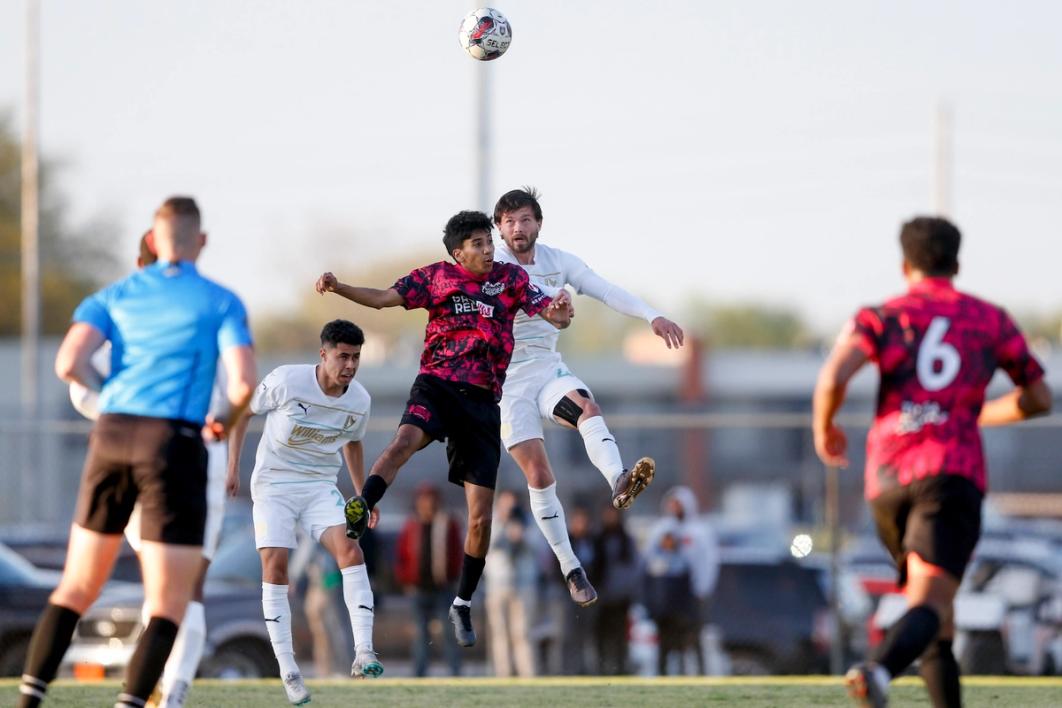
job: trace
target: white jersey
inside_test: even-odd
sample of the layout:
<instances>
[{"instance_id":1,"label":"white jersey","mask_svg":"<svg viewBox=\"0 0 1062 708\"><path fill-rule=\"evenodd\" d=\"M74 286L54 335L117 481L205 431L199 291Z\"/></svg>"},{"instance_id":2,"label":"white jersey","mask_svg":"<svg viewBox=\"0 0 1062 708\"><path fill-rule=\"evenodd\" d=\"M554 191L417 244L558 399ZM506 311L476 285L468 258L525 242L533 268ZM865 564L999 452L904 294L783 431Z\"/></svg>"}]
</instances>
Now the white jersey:
<instances>
[{"instance_id":1,"label":"white jersey","mask_svg":"<svg viewBox=\"0 0 1062 708\"><path fill-rule=\"evenodd\" d=\"M342 464L341 449L347 442L363 440L370 412L370 395L358 381L351 382L344 394L332 398L322 391L316 377L316 365L282 365L272 371L257 387L249 407L254 414L267 414L264 429L258 449L251 484L255 485L312 481L327 481L334 484Z\"/></svg>"},{"instance_id":2,"label":"white jersey","mask_svg":"<svg viewBox=\"0 0 1062 708\"><path fill-rule=\"evenodd\" d=\"M573 254L539 243L534 246L534 262L526 265L519 262L503 240L495 249L495 260L520 266L529 274L531 282L552 297L568 284L579 294L585 294L626 315L643 318L650 322L661 314L639 298L610 283L596 273L583 261ZM548 356L555 351L560 331L541 317L530 317L520 310L514 321L514 350L511 362L517 363L523 360Z\"/></svg>"}]
</instances>

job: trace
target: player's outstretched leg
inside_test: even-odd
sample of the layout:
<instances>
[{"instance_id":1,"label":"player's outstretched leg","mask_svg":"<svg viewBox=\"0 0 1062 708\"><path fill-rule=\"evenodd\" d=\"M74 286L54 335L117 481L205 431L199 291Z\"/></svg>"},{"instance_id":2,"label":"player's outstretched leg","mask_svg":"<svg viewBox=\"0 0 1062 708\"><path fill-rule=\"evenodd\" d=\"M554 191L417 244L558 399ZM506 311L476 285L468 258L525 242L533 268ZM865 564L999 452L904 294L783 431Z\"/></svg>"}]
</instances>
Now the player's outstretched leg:
<instances>
[{"instance_id":1,"label":"player's outstretched leg","mask_svg":"<svg viewBox=\"0 0 1062 708\"><path fill-rule=\"evenodd\" d=\"M574 552L568 533L564 509L556 493L556 482L541 438L534 438L514 444L509 451L528 481L530 509L536 523L556 556L573 602L585 607L597 602L597 594Z\"/></svg>"},{"instance_id":2,"label":"player's outstretched leg","mask_svg":"<svg viewBox=\"0 0 1062 708\"><path fill-rule=\"evenodd\" d=\"M635 498L650 485L655 475L655 461L648 457L643 457L637 461L630 470L625 470L617 479L613 487L612 505L615 509L629 509Z\"/></svg>"},{"instance_id":3,"label":"player's outstretched leg","mask_svg":"<svg viewBox=\"0 0 1062 708\"><path fill-rule=\"evenodd\" d=\"M591 605L597 600L597 594L574 552L568 535L565 514L556 492L556 481L542 490L529 486L530 508L536 522L557 558L568 589L573 601L584 607Z\"/></svg>"},{"instance_id":4,"label":"player's outstretched leg","mask_svg":"<svg viewBox=\"0 0 1062 708\"><path fill-rule=\"evenodd\" d=\"M288 597L288 584L262 583L262 601L265 623L279 668L283 686L288 699L293 705L301 705L309 702L311 697L294 657L291 630L291 615Z\"/></svg>"},{"instance_id":5,"label":"player's outstretched leg","mask_svg":"<svg viewBox=\"0 0 1062 708\"><path fill-rule=\"evenodd\" d=\"M468 511L468 523L466 535L465 553L459 578L457 594L449 610L448 616L453 626L456 639L459 645L469 647L474 645L477 638L471 622L471 600L481 578L485 564L485 558L490 542L494 489L466 482L464 486Z\"/></svg>"}]
</instances>

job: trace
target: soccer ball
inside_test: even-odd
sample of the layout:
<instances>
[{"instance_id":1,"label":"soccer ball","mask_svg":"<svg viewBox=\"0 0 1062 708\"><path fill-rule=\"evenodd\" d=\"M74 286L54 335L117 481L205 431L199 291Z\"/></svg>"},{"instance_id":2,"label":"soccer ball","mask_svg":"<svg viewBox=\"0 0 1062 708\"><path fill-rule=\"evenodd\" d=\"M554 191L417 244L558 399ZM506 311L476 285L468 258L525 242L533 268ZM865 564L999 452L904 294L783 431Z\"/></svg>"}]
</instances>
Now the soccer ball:
<instances>
[{"instance_id":1,"label":"soccer ball","mask_svg":"<svg viewBox=\"0 0 1062 708\"><path fill-rule=\"evenodd\" d=\"M459 30L459 41L463 49L474 59L488 61L498 58L508 49L512 39L511 27L508 21L498 10L491 8L480 8L468 14L461 23Z\"/></svg>"}]
</instances>

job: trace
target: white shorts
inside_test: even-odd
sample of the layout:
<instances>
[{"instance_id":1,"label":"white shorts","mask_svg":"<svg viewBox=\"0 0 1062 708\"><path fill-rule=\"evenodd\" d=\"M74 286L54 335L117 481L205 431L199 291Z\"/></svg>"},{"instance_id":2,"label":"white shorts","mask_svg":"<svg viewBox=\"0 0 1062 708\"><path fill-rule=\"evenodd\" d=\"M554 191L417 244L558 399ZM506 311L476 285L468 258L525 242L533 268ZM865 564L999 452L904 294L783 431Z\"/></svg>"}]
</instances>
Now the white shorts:
<instances>
[{"instance_id":1,"label":"white shorts","mask_svg":"<svg viewBox=\"0 0 1062 708\"><path fill-rule=\"evenodd\" d=\"M227 470L227 442L213 442L205 444L208 454L207 508L202 555L208 560L212 559L217 549L223 524L225 501L225 482ZM125 530L125 536L129 544L135 552L139 553L141 540L140 529L140 504L136 503Z\"/></svg>"},{"instance_id":2,"label":"white shorts","mask_svg":"<svg viewBox=\"0 0 1062 708\"><path fill-rule=\"evenodd\" d=\"M324 531L332 526L345 525L344 507L345 500L334 482L326 480L286 483L252 482L252 512L255 530L256 548L274 547L295 549L297 545L296 526L300 525L315 541L319 541Z\"/></svg>"},{"instance_id":3,"label":"white shorts","mask_svg":"<svg viewBox=\"0 0 1062 708\"><path fill-rule=\"evenodd\" d=\"M588 386L570 372L558 352L552 352L549 356L527 359L508 367L500 404L501 438L506 450L525 440L544 438L542 420L553 420L553 411L562 398L569 392L579 389L589 390Z\"/></svg>"}]
</instances>

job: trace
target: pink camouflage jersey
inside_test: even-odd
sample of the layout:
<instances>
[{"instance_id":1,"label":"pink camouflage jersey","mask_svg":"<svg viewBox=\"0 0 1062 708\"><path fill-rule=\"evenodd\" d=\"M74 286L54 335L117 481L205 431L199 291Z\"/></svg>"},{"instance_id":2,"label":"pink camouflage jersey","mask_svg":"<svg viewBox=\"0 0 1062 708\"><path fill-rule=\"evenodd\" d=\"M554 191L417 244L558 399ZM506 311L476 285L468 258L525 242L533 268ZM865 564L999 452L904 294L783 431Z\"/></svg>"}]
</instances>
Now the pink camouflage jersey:
<instances>
[{"instance_id":1,"label":"pink camouflage jersey","mask_svg":"<svg viewBox=\"0 0 1062 708\"><path fill-rule=\"evenodd\" d=\"M874 423L868 435L864 493L869 500L896 484L905 485L931 475L956 474L971 480L984 493L986 489L986 473L980 433L977 421L985 399L985 391L997 368L1003 369L1016 386L1034 384L1045 372L1030 353L1025 340L1006 312L997 306L955 290L948 278L928 278L912 286L908 292L877 307L860 309L851 325L861 349L877 364L881 377Z\"/></svg>"},{"instance_id":2,"label":"pink camouflage jersey","mask_svg":"<svg viewBox=\"0 0 1062 708\"><path fill-rule=\"evenodd\" d=\"M534 317L553 301L531 282L525 270L517 266L496 262L488 274L477 276L459 265L447 262L438 262L415 270L395 283L393 287L403 299L405 309L425 308L429 313L420 372L453 382L474 384L491 390L499 401L514 344L513 323L518 308Z\"/></svg>"}]
</instances>

